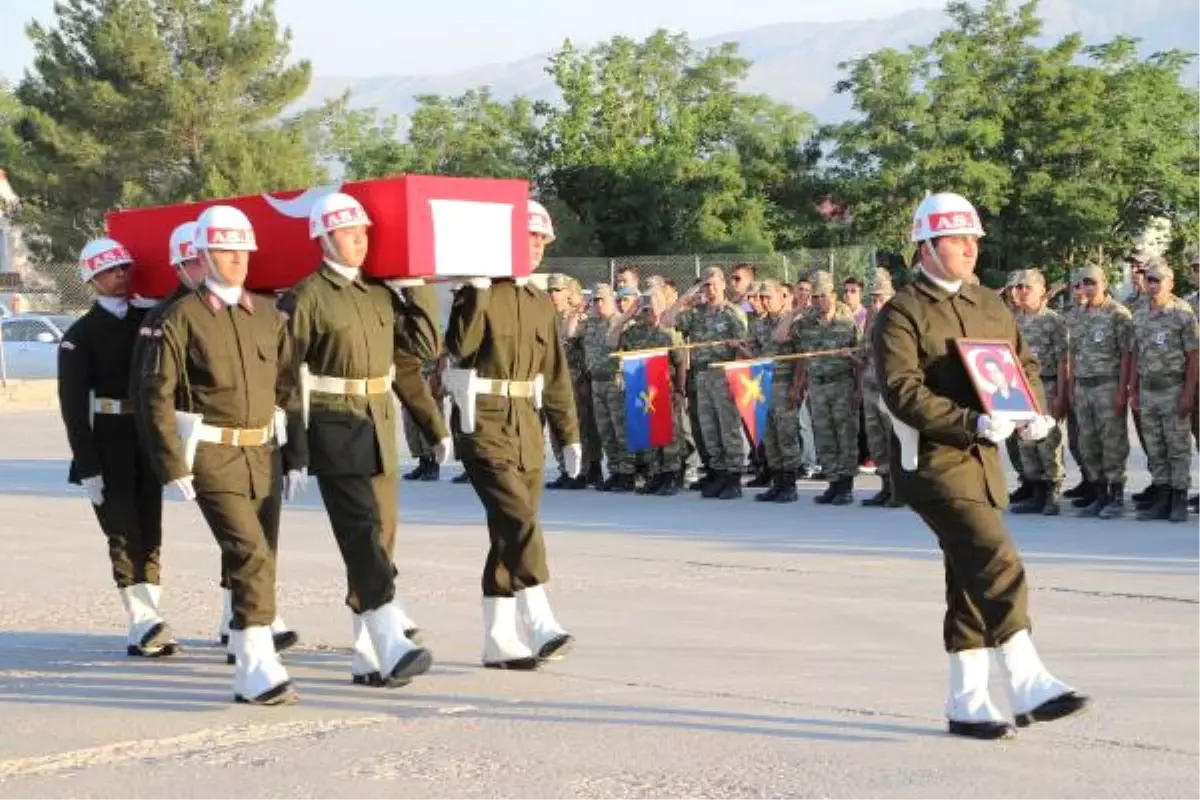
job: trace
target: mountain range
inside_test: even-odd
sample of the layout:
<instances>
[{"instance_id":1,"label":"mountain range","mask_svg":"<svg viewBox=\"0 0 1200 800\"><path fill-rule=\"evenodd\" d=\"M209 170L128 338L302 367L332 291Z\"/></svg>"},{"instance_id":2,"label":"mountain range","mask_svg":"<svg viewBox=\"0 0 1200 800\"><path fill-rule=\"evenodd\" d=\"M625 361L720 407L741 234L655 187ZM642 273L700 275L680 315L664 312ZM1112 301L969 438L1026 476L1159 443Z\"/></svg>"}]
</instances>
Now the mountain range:
<instances>
[{"instance_id":1,"label":"mountain range","mask_svg":"<svg viewBox=\"0 0 1200 800\"><path fill-rule=\"evenodd\" d=\"M743 86L745 92L760 93L808 111L824 122L838 121L852 114L848 98L835 94L833 86L841 75L836 65L885 47L902 48L931 41L949 22L944 12L932 9L917 9L879 20L827 23L793 23L777 24L693 40L698 50L729 41L738 42L740 53L754 63ZM422 94L456 95L477 86L490 85L494 97L503 101L520 94L535 100L557 100L557 88L544 70L549 51L508 63L480 66L452 74L433 76L315 77L306 95L297 104L297 108L310 107L350 89L353 108L376 108L381 114L398 114L402 119L415 107L414 96ZM1089 44L1101 43L1121 34L1141 38L1142 55L1173 48L1197 52L1200 26L1200 6L1193 0L1043 0L1038 13L1044 22L1042 43L1047 44L1077 30ZM1200 75L1194 62L1184 79L1195 86Z\"/></svg>"}]
</instances>

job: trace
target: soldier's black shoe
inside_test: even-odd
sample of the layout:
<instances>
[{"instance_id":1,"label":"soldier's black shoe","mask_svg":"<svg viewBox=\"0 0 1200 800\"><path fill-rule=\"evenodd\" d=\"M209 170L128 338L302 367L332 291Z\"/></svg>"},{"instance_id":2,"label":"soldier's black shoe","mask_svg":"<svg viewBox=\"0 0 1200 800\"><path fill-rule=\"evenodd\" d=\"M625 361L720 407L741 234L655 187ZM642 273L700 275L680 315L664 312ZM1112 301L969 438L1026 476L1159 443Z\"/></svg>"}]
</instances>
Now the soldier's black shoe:
<instances>
[{"instance_id":1,"label":"soldier's black shoe","mask_svg":"<svg viewBox=\"0 0 1200 800\"><path fill-rule=\"evenodd\" d=\"M774 497L774 502L779 503L789 503L798 501L798 495L796 487L796 480L797 476L795 472L786 471L781 474L778 486L779 490L778 494Z\"/></svg>"},{"instance_id":2,"label":"soldier's black shoe","mask_svg":"<svg viewBox=\"0 0 1200 800\"><path fill-rule=\"evenodd\" d=\"M1090 703L1090 698L1074 691L1068 691L1041 704L1031 711L1023 714L1016 714L1014 719L1018 727L1027 727L1037 722L1050 722L1077 713L1085 709Z\"/></svg>"},{"instance_id":3,"label":"soldier's black shoe","mask_svg":"<svg viewBox=\"0 0 1200 800\"><path fill-rule=\"evenodd\" d=\"M160 622L152 627L142 638L138 644L127 645L127 655L132 657L155 658L171 657L179 654L183 651L174 639L168 626Z\"/></svg>"},{"instance_id":4,"label":"soldier's black shoe","mask_svg":"<svg viewBox=\"0 0 1200 800\"><path fill-rule=\"evenodd\" d=\"M563 488L570 490L583 490L589 488L588 480L585 476L581 475L574 478L567 478Z\"/></svg>"},{"instance_id":5,"label":"soldier's black shoe","mask_svg":"<svg viewBox=\"0 0 1200 800\"><path fill-rule=\"evenodd\" d=\"M830 481L827 486L826 490L821 494L813 498L815 503L824 505L831 503L833 498L837 493L836 481Z\"/></svg>"},{"instance_id":6,"label":"soldier's black shoe","mask_svg":"<svg viewBox=\"0 0 1200 800\"><path fill-rule=\"evenodd\" d=\"M537 657L526 657L493 662L483 662L484 667L490 669L494 669L520 671L533 671L538 669L540 662Z\"/></svg>"},{"instance_id":7,"label":"soldier's black shoe","mask_svg":"<svg viewBox=\"0 0 1200 800\"><path fill-rule=\"evenodd\" d=\"M676 474L672 473L666 475L663 482L654 493L657 496L665 497L678 495L681 490L681 482Z\"/></svg>"},{"instance_id":8,"label":"soldier's black shoe","mask_svg":"<svg viewBox=\"0 0 1200 800\"><path fill-rule=\"evenodd\" d=\"M471 479L469 473L464 471L450 481L453 484L467 484L471 483Z\"/></svg>"},{"instance_id":9,"label":"soldier's black shoe","mask_svg":"<svg viewBox=\"0 0 1200 800\"><path fill-rule=\"evenodd\" d=\"M1193 511L1196 511L1200 510L1200 495L1194 495L1189 498L1188 503L1189 508Z\"/></svg>"},{"instance_id":10,"label":"soldier's black shoe","mask_svg":"<svg viewBox=\"0 0 1200 800\"><path fill-rule=\"evenodd\" d=\"M1141 521L1156 520L1165 520L1170 517L1172 502L1171 491L1167 489L1156 493L1150 503L1144 504L1138 512L1136 518Z\"/></svg>"},{"instance_id":11,"label":"soldier's black shoe","mask_svg":"<svg viewBox=\"0 0 1200 800\"><path fill-rule=\"evenodd\" d=\"M433 664L433 657L429 650L417 647L402 656L387 676L382 677L384 688L398 688L411 683L411 679L427 672Z\"/></svg>"},{"instance_id":12,"label":"soldier's black shoe","mask_svg":"<svg viewBox=\"0 0 1200 800\"><path fill-rule=\"evenodd\" d=\"M882 507L887 506L892 496L891 484L890 477L886 474L881 477L882 485L880 491L871 497L861 501L861 505L865 507Z\"/></svg>"},{"instance_id":13,"label":"soldier's black shoe","mask_svg":"<svg viewBox=\"0 0 1200 800\"><path fill-rule=\"evenodd\" d=\"M422 458L414 469L403 476L404 480L413 481L424 479L430 463L428 459Z\"/></svg>"},{"instance_id":14,"label":"soldier's black shoe","mask_svg":"<svg viewBox=\"0 0 1200 800\"><path fill-rule=\"evenodd\" d=\"M425 472L420 478L421 481L426 482L436 482L440 480L440 465L432 459L427 466Z\"/></svg>"},{"instance_id":15,"label":"soldier's black shoe","mask_svg":"<svg viewBox=\"0 0 1200 800\"><path fill-rule=\"evenodd\" d=\"M745 484L746 488L762 488L774 485L775 479L769 471L764 470L756 473L754 478Z\"/></svg>"},{"instance_id":16,"label":"soldier's black shoe","mask_svg":"<svg viewBox=\"0 0 1200 800\"><path fill-rule=\"evenodd\" d=\"M782 490L781 482L785 473L777 473L774 478L769 488L764 492L758 494L753 498L758 502L770 502L775 500ZM753 481L747 484L747 488L753 488L755 485Z\"/></svg>"},{"instance_id":17,"label":"soldier's black shoe","mask_svg":"<svg viewBox=\"0 0 1200 800\"><path fill-rule=\"evenodd\" d=\"M1152 483L1144 490L1136 494L1132 495L1130 499L1134 502L1136 510L1140 512L1149 508L1154 505L1159 493L1165 488L1156 484Z\"/></svg>"},{"instance_id":18,"label":"soldier's black shoe","mask_svg":"<svg viewBox=\"0 0 1200 800\"><path fill-rule=\"evenodd\" d=\"M1109 498L1106 483L1098 483L1093 485L1092 493L1089 502L1080 506L1080 505L1088 496L1080 497L1073 501L1073 505L1080 508L1078 515L1080 517L1098 517L1101 511L1107 504Z\"/></svg>"},{"instance_id":19,"label":"soldier's black shoe","mask_svg":"<svg viewBox=\"0 0 1200 800\"><path fill-rule=\"evenodd\" d=\"M295 646L300 641L297 633L293 631L281 631L272 634L274 646L277 653L281 653Z\"/></svg>"},{"instance_id":20,"label":"soldier's black shoe","mask_svg":"<svg viewBox=\"0 0 1200 800\"><path fill-rule=\"evenodd\" d=\"M290 680L284 682L254 698L248 698L235 693L235 702L254 705L269 706L289 704L297 702L299 697Z\"/></svg>"},{"instance_id":21,"label":"soldier's black shoe","mask_svg":"<svg viewBox=\"0 0 1200 800\"><path fill-rule=\"evenodd\" d=\"M540 647L536 655L539 661L556 660L560 659L569 653L574 644L574 637L570 634L564 632L554 637Z\"/></svg>"},{"instance_id":22,"label":"soldier's black shoe","mask_svg":"<svg viewBox=\"0 0 1200 800\"><path fill-rule=\"evenodd\" d=\"M1187 522L1189 510L1187 503L1187 494L1186 490L1172 490L1171 495L1171 503L1169 519L1172 522Z\"/></svg>"},{"instance_id":23,"label":"soldier's black shoe","mask_svg":"<svg viewBox=\"0 0 1200 800\"><path fill-rule=\"evenodd\" d=\"M651 495L656 493L658 489L665 481L669 477L667 473L658 473L652 477L636 490L637 494L644 495Z\"/></svg>"},{"instance_id":24,"label":"soldier's black shoe","mask_svg":"<svg viewBox=\"0 0 1200 800\"><path fill-rule=\"evenodd\" d=\"M597 487L602 484L604 479L603 472L600 462L593 462L586 472L586 485Z\"/></svg>"},{"instance_id":25,"label":"soldier's black shoe","mask_svg":"<svg viewBox=\"0 0 1200 800\"><path fill-rule=\"evenodd\" d=\"M841 506L850 505L854 503L853 490L853 478L841 478L836 483L838 489L830 501L830 505Z\"/></svg>"},{"instance_id":26,"label":"soldier's black shoe","mask_svg":"<svg viewBox=\"0 0 1200 800\"><path fill-rule=\"evenodd\" d=\"M1108 485L1108 502L1100 511L1098 515L1100 519L1116 519L1122 517L1125 511L1124 486L1124 482L1113 482Z\"/></svg>"},{"instance_id":27,"label":"soldier's black shoe","mask_svg":"<svg viewBox=\"0 0 1200 800\"><path fill-rule=\"evenodd\" d=\"M698 480L692 483L687 487L689 491L703 491L714 478L714 470L706 470Z\"/></svg>"},{"instance_id":28,"label":"soldier's black shoe","mask_svg":"<svg viewBox=\"0 0 1200 800\"><path fill-rule=\"evenodd\" d=\"M1071 503L1074 508L1085 508L1093 504L1099 496L1106 498L1105 492L1106 486L1105 482L1091 483L1086 484L1085 488L1074 496Z\"/></svg>"},{"instance_id":29,"label":"soldier's black shoe","mask_svg":"<svg viewBox=\"0 0 1200 800\"><path fill-rule=\"evenodd\" d=\"M619 476L614 473L608 476L603 482L596 487L597 491L604 492L609 492L613 491Z\"/></svg>"},{"instance_id":30,"label":"soldier's black shoe","mask_svg":"<svg viewBox=\"0 0 1200 800\"><path fill-rule=\"evenodd\" d=\"M627 493L636 491L637 487L635 474L621 474L616 476L611 491L615 493Z\"/></svg>"},{"instance_id":31,"label":"soldier's black shoe","mask_svg":"<svg viewBox=\"0 0 1200 800\"><path fill-rule=\"evenodd\" d=\"M1055 483L1048 483L1045 502L1041 511L1042 515L1047 516L1056 516L1060 514L1060 506L1061 488L1059 484Z\"/></svg>"},{"instance_id":32,"label":"soldier's black shoe","mask_svg":"<svg viewBox=\"0 0 1200 800\"><path fill-rule=\"evenodd\" d=\"M961 722L953 720L948 720L948 732L953 735L983 740L992 740L1011 739L1016 737L1017 733L1016 729L1006 722Z\"/></svg>"},{"instance_id":33,"label":"soldier's black shoe","mask_svg":"<svg viewBox=\"0 0 1200 800\"><path fill-rule=\"evenodd\" d=\"M369 673L360 675L356 674L352 674L352 684L359 685L382 689L385 685L382 675L379 671L373 671Z\"/></svg>"},{"instance_id":34,"label":"soldier's black shoe","mask_svg":"<svg viewBox=\"0 0 1200 800\"><path fill-rule=\"evenodd\" d=\"M1073 487L1063 492L1061 496L1072 500L1083 496L1088 490L1090 485L1085 479L1081 478L1081 480Z\"/></svg>"},{"instance_id":35,"label":"soldier's black shoe","mask_svg":"<svg viewBox=\"0 0 1200 800\"><path fill-rule=\"evenodd\" d=\"M564 473L560 473L556 479L545 484L545 488L549 490L555 490L568 488L568 483L573 480Z\"/></svg>"},{"instance_id":36,"label":"soldier's black shoe","mask_svg":"<svg viewBox=\"0 0 1200 800\"><path fill-rule=\"evenodd\" d=\"M1031 481L1025 484L1030 488L1023 501L1016 502L1009 510L1014 514L1041 514L1045 505L1047 494L1047 484L1043 481Z\"/></svg>"},{"instance_id":37,"label":"soldier's black shoe","mask_svg":"<svg viewBox=\"0 0 1200 800\"><path fill-rule=\"evenodd\" d=\"M741 476L737 472L727 473L726 479L716 497L722 500L729 500L742 497L743 493L741 480Z\"/></svg>"},{"instance_id":38,"label":"soldier's black shoe","mask_svg":"<svg viewBox=\"0 0 1200 800\"><path fill-rule=\"evenodd\" d=\"M725 487L725 484L728 479L726 472L721 470L714 470L710 473L710 477L701 490L701 496L706 499L711 499L717 497ZM734 475L740 482L736 472Z\"/></svg>"},{"instance_id":39,"label":"soldier's black shoe","mask_svg":"<svg viewBox=\"0 0 1200 800\"><path fill-rule=\"evenodd\" d=\"M1018 488L1009 494L1009 501L1010 505L1020 503L1028 499L1033 492L1034 482L1028 481L1021 477Z\"/></svg>"}]
</instances>

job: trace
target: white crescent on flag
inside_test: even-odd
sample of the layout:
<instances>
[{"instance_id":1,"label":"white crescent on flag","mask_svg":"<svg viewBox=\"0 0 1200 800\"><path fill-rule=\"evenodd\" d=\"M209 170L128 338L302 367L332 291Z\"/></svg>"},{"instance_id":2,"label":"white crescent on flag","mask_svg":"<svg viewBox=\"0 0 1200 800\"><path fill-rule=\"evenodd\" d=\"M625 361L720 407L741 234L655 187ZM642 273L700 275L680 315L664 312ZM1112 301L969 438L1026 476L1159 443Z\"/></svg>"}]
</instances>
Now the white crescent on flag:
<instances>
[{"instance_id":1,"label":"white crescent on flag","mask_svg":"<svg viewBox=\"0 0 1200 800\"><path fill-rule=\"evenodd\" d=\"M262 194L263 199L275 210L282 215L290 218L308 220L312 208L323 197L341 190L341 183L310 188L298 196L289 200L281 200L267 193Z\"/></svg>"}]
</instances>

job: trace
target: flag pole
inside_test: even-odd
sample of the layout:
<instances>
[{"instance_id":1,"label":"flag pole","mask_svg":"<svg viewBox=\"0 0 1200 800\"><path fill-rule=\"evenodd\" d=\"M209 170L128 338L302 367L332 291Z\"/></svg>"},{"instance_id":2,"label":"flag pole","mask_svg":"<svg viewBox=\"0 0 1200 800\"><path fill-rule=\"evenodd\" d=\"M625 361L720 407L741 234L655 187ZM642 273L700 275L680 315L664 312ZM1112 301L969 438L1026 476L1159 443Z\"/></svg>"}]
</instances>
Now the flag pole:
<instances>
[{"instance_id":1,"label":"flag pole","mask_svg":"<svg viewBox=\"0 0 1200 800\"><path fill-rule=\"evenodd\" d=\"M798 354L793 354L770 356L765 356L749 360L716 362L708 366L713 367L728 368L730 367L748 365L770 361L775 361L779 362L804 360L818 357L850 355L861 352L862 348L842 348L832 350L816 351Z\"/></svg>"}]
</instances>

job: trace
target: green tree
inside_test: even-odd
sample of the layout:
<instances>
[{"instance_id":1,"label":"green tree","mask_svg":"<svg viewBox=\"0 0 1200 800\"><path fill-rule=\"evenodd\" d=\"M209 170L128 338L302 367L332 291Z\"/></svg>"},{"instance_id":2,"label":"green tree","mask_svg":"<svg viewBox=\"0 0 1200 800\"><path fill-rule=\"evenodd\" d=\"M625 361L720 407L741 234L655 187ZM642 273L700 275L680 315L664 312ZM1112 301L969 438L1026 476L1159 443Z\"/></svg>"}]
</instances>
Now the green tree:
<instances>
[{"instance_id":1,"label":"green tree","mask_svg":"<svg viewBox=\"0 0 1200 800\"><path fill-rule=\"evenodd\" d=\"M35 65L16 90L25 112L17 127L27 157L14 167L19 191L31 201L33 222L48 236L58 257L72 257L84 238L101 230L103 213L115 208L306 186L325 178L308 148L307 131L294 120L280 120L282 112L304 92L311 78L308 62L289 64L290 34L279 30L271 0L246 7L242 0L64 0L55 4L55 25L30 24L26 29L35 49Z\"/></svg>"}]
</instances>

